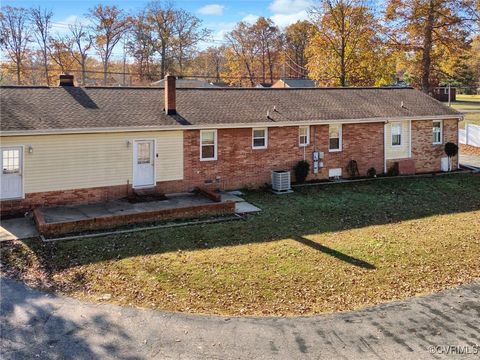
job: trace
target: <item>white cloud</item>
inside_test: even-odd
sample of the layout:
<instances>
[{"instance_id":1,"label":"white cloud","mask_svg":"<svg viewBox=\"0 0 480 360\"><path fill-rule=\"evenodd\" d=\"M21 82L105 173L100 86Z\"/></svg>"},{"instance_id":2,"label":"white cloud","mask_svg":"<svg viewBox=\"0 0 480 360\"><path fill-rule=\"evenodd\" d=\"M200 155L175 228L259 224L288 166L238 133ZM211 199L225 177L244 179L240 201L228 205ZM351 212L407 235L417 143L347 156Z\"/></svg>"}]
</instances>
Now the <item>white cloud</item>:
<instances>
[{"instance_id":1,"label":"white cloud","mask_svg":"<svg viewBox=\"0 0 480 360\"><path fill-rule=\"evenodd\" d=\"M254 24L257 20L259 17L258 15L248 14L241 20L243 21L250 24Z\"/></svg>"},{"instance_id":2,"label":"white cloud","mask_svg":"<svg viewBox=\"0 0 480 360\"><path fill-rule=\"evenodd\" d=\"M275 14L270 17L271 20L278 26L282 28L290 25L298 21L306 20L310 17L306 10L305 10L294 13L288 14Z\"/></svg>"},{"instance_id":3,"label":"white cloud","mask_svg":"<svg viewBox=\"0 0 480 360\"><path fill-rule=\"evenodd\" d=\"M269 6L270 11L276 15L289 15L298 14L304 12L313 5L313 0L274 0Z\"/></svg>"},{"instance_id":4,"label":"white cloud","mask_svg":"<svg viewBox=\"0 0 480 360\"><path fill-rule=\"evenodd\" d=\"M58 21L56 21L52 22L52 31L53 33L57 33L61 35L69 33L69 27L70 25L74 25L75 23L79 23L85 26L87 26L91 24L91 20L87 18L80 16L74 15L70 15L65 18Z\"/></svg>"},{"instance_id":5,"label":"white cloud","mask_svg":"<svg viewBox=\"0 0 480 360\"><path fill-rule=\"evenodd\" d=\"M223 14L224 10L225 7L223 5L215 4L209 4L202 7L198 10L199 13L205 15L215 15L219 16Z\"/></svg>"}]
</instances>

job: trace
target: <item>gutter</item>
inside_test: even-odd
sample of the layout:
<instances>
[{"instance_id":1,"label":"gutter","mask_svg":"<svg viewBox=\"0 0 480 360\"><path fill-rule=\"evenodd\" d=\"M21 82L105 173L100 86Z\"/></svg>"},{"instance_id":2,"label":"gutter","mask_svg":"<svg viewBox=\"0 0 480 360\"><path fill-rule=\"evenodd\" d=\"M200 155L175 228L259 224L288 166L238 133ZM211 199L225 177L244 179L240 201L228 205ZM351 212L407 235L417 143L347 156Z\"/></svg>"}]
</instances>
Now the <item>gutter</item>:
<instances>
[{"instance_id":1,"label":"gutter","mask_svg":"<svg viewBox=\"0 0 480 360\"><path fill-rule=\"evenodd\" d=\"M226 129L243 128L266 127L312 126L313 125L347 124L364 123L374 123L381 122L386 123L390 121L421 120L430 120L463 119L463 115L459 114L457 115L444 115L411 117L390 117L372 118L350 119L326 120L298 121L280 121L245 123L223 124L187 125L155 126L123 127L81 128L57 129L33 130L23 130L1 131L0 136L23 136L59 134L82 134L105 133L134 132L157 131L174 131L212 129Z\"/></svg>"}]
</instances>

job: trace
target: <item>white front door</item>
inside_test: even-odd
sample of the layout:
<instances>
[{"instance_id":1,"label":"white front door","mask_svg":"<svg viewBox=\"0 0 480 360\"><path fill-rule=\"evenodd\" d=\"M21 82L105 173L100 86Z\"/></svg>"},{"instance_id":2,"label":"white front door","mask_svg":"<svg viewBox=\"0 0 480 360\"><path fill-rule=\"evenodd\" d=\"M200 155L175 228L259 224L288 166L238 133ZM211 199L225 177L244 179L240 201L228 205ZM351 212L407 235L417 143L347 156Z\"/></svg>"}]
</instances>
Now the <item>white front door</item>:
<instances>
[{"instance_id":1,"label":"white front door","mask_svg":"<svg viewBox=\"0 0 480 360\"><path fill-rule=\"evenodd\" d=\"M1 160L0 193L0 199L14 199L23 197L23 182L22 178L23 160L23 147L6 147L0 149Z\"/></svg>"},{"instance_id":2,"label":"white front door","mask_svg":"<svg viewBox=\"0 0 480 360\"><path fill-rule=\"evenodd\" d=\"M155 144L154 140L135 140L134 143L133 159L134 163L133 176L133 187L137 188L142 187L150 187L155 186Z\"/></svg>"}]
</instances>

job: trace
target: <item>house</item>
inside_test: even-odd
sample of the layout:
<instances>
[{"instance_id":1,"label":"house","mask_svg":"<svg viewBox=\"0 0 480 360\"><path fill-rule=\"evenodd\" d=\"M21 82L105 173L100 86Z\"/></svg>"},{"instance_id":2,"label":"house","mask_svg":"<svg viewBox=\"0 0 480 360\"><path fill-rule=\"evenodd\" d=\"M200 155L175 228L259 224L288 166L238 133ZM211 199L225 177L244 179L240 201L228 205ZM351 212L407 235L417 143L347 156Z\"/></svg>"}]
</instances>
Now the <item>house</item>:
<instances>
[{"instance_id":1,"label":"house","mask_svg":"<svg viewBox=\"0 0 480 360\"><path fill-rule=\"evenodd\" d=\"M307 79L281 79L277 81L270 87L275 88L312 88L316 87L315 83L313 80Z\"/></svg>"},{"instance_id":2,"label":"house","mask_svg":"<svg viewBox=\"0 0 480 360\"><path fill-rule=\"evenodd\" d=\"M216 88L177 89L174 76L167 76L165 88L73 87L73 78L64 80L63 86L56 87L10 86L1 87L1 203L3 212L28 209L36 206L95 202L125 197L135 189L154 188L163 193L188 191L198 186L228 189L260 186L271 181L271 170L290 169L300 160L316 157L318 168L312 167L308 179L323 179L331 177L349 177L346 168L350 160L356 160L360 176L365 176L369 168L375 168L377 173L383 173L396 163L402 172L418 173L440 171L446 141L458 143L458 121L462 115L425 94L411 88L316 88L294 89Z\"/></svg>"},{"instance_id":3,"label":"house","mask_svg":"<svg viewBox=\"0 0 480 360\"><path fill-rule=\"evenodd\" d=\"M272 84L270 83L259 83L254 87L259 88L268 88L272 87Z\"/></svg>"},{"instance_id":4,"label":"house","mask_svg":"<svg viewBox=\"0 0 480 360\"><path fill-rule=\"evenodd\" d=\"M448 102L450 96L450 101L456 101L456 88L454 87L450 87L450 89L447 85L446 87L436 87L432 89L432 96L436 99L443 102Z\"/></svg>"}]
</instances>

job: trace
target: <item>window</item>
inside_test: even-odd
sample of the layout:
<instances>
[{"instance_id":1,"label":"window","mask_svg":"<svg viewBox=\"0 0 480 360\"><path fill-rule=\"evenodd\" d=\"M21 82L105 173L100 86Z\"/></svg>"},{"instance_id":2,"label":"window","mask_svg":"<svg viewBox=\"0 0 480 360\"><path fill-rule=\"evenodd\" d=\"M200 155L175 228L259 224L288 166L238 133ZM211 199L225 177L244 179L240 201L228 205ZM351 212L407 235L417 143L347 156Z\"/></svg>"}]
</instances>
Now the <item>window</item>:
<instances>
[{"instance_id":1,"label":"window","mask_svg":"<svg viewBox=\"0 0 480 360\"><path fill-rule=\"evenodd\" d=\"M329 151L341 151L342 143L342 125L340 124L336 124L334 125L329 125Z\"/></svg>"},{"instance_id":2,"label":"window","mask_svg":"<svg viewBox=\"0 0 480 360\"><path fill-rule=\"evenodd\" d=\"M261 128L263 129L252 129L252 148L255 149L263 149L267 148L267 135L268 133L266 128Z\"/></svg>"},{"instance_id":3,"label":"window","mask_svg":"<svg viewBox=\"0 0 480 360\"><path fill-rule=\"evenodd\" d=\"M300 126L299 129L299 146L303 147L308 145L310 136L309 133L309 126Z\"/></svg>"},{"instance_id":4,"label":"window","mask_svg":"<svg viewBox=\"0 0 480 360\"><path fill-rule=\"evenodd\" d=\"M401 146L402 144L402 124L400 123L392 123L391 126L391 145L394 146Z\"/></svg>"},{"instance_id":5,"label":"window","mask_svg":"<svg viewBox=\"0 0 480 360\"><path fill-rule=\"evenodd\" d=\"M137 146L137 164L149 164L151 160L151 154L150 145L152 145L148 142L143 142L145 143L138 143Z\"/></svg>"},{"instance_id":6,"label":"window","mask_svg":"<svg viewBox=\"0 0 480 360\"><path fill-rule=\"evenodd\" d=\"M200 159L203 160L217 160L217 130L202 130L200 133L201 147L200 152L201 150Z\"/></svg>"},{"instance_id":7,"label":"window","mask_svg":"<svg viewBox=\"0 0 480 360\"><path fill-rule=\"evenodd\" d=\"M10 174L19 173L20 171L20 150L14 149L12 150L3 150L2 153L2 163L3 169L2 167L3 174Z\"/></svg>"},{"instance_id":8,"label":"window","mask_svg":"<svg viewBox=\"0 0 480 360\"><path fill-rule=\"evenodd\" d=\"M432 127L433 133L433 144L442 144L442 121L440 120L438 121L433 121L433 129Z\"/></svg>"}]
</instances>

